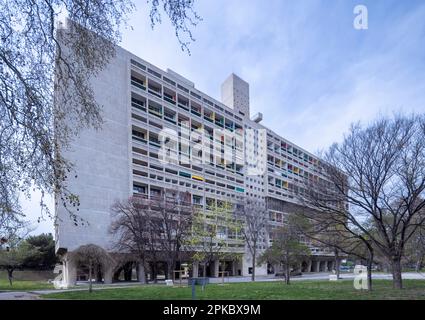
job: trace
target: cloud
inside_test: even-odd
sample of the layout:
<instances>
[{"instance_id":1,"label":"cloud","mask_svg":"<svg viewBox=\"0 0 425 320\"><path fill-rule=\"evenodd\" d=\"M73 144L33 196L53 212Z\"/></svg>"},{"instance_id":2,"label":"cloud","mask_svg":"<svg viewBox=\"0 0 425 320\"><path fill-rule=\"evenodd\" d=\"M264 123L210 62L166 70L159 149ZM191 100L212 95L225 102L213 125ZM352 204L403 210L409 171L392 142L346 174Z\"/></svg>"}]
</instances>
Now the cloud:
<instances>
[{"instance_id":1,"label":"cloud","mask_svg":"<svg viewBox=\"0 0 425 320\"><path fill-rule=\"evenodd\" d=\"M263 123L284 137L313 152L341 139L351 122L360 121L367 122L379 114L387 114L398 110L425 112L425 19L425 4L420 1L362 1L369 8L369 30L359 31L353 28L353 7L358 4L358 0L338 1L314 0L292 1L240 1L232 0L196 1L195 5L203 20L193 31L196 41L190 45L191 57L182 51L175 37L173 28L164 16L163 23L151 30L146 1L135 1L139 10L131 16L130 23L134 29L124 31L122 46L133 53L163 69L170 68L195 82L197 88L219 100L221 82L233 71L250 83L251 99L251 114L261 111L265 117ZM35 218L38 213L37 202L33 200L31 214Z\"/></svg>"}]
</instances>

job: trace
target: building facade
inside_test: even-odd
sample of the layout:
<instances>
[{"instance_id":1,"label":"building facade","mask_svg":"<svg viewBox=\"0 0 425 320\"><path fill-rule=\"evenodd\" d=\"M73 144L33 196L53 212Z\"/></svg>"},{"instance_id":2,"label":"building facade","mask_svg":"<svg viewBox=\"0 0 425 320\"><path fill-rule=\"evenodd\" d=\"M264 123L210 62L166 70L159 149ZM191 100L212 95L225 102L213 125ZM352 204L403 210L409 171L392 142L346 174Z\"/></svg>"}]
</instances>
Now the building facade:
<instances>
[{"instance_id":1,"label":"building facade","mask_svg":"<svg viewBox=\"0 0 425 320\"><path fill-rule=\"evenodd\" d=\"M75 176L68 178L68 188L79 195L80 205L78 214L86 223L76 225L59 201L56 210L58 221L56 228L56 249L63 259L64 281L71 285L77 278L77 268L67 254L84 244L93 243L112 251L114 240L109 231L111 220L111 206L114 201L128 198L134 194L142 195L148 198L162 194L165 190L176 190L190 193L192 203L205 210L221 201L235 204L247 197L256 199L266 205L270 215L270 224L278 226L282 221L289 204L296 203L293 192L296 184L303 179L318 179L320 175L320 160L312 154L281 137L261 124L262 113L250 118L249 95L249 84L232 73L222 84L222 103L195 88L195 84L172 70L163 70L117 46L116 56L92 82L96 99L103 107L102 115L104 123L100 130L91 129L83 130L69 148L62 150L63 155L74 164ZM240 234L233 234L225 240L230 249L243 255L242 261L227 261L226 268L231 275L250 275L250 258ZM333 256L330 252L311 246L313 256L299 267L303 272L330 271L333 267ZM264 266L256 269L256 273L266 275L277 271L272 268ZM209 275L218 276L219 267L217 260ZM105 283L112 280L111 269L104 272ZM261 251L269 246L271 238L260 244ZM199 266L193 266L193 272L198 274ZM164 148L164 141L168 141L168 148Z\"/></svg>"}]
</instances>

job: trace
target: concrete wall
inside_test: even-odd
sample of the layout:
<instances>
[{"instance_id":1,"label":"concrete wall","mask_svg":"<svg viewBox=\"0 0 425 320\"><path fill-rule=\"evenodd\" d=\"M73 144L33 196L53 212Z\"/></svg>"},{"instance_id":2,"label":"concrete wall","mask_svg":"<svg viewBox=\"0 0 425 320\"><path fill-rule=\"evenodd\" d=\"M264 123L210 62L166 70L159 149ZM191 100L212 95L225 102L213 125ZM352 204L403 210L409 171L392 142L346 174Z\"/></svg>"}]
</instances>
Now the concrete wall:
<instances>
[{"instance_id":1,"label":"concrete wall","mask_svg":"<svg viewBox=\"0 0 425 320\"><path fill-rule=\"evenodd\" d=\"M251 274L249 272L249 268L253 267L252 266L252 260L248 250L247 249L246 254L243 255L242 264L242 275L245 276L251 276ZM256 265L256 270L255 272L256 276L263 276L267 275L267 265L265 264L261 266ZM258 256L257 259L258 261Z\"/></svg>"},{"instance_id":2,"label":"concrete wall","mask_svg":"<svg viewBox=\"0 0 425 320\"><path fill-rule=\"evenodd\" d=\"M75 164L74 172L69 175L68 184L70 190L78 195L81 203L78 214L82 218L89 224L75 226L68 213L60 203L57 212L60 220L57 231L57 248L65 248L71 251L82 244L93 243L108 249L111 245L111 236L107 233L111 220L110 207L115 200L129 198L131 189L131 170L130 157L131 147L129 138L131 133L130 116L130 103L129 82L130 76L129 56L127 52L117 47L117 57L99 74L93 83L93 87L96 99L103 107L102 114L104 122L101 130L89 129L83 130L80 135L63 154L68 159Z\"/></svg>"},{"instance_id":3,"label":"concrete wall","mask_svg":"<svg viewBox=\"0 0 425 320\"><path fill-rule=\"evenodd\" d=\"M14 280L38 281L45 281L53 279L58 275L52 272L54 271L48 270L16 270L13 272L13 276ZM6 280L8 276L6 271L0 271L0 279Z\"/></svg>"},{"instance_id":4,"label":"concrete wall","mask_svg":"<svg viewBox=\"0 0 425 320\"><path fill-rule=\"evenodd\" d=\"M239 77L232 73L223 83L221 87L221 98L223 103L229 107L233 108L237 112L238 116L243 116L238 112L240 111L244 113L244 117L249 118L250 114L249 99L249 84L245 81Z\"/></svg>"}]
</instances>

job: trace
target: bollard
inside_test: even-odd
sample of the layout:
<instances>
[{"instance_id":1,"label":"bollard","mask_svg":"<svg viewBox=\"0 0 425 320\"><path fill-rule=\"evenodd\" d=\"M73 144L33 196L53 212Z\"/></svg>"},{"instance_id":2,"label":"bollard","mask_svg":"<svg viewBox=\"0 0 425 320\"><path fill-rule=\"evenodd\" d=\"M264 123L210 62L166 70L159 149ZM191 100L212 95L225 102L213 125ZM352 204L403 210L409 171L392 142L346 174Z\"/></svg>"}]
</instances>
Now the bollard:
<instances>
[{"instance_id":1,"label":"bollard","mask_svg":"<svg viewBox=\"0 0 425 320\"><path fill-rule=\"evenodd\" d=\"M192 281L192 300L196 300L196 291L195 282L197 281Z\"/></svg>"}]
</instances>

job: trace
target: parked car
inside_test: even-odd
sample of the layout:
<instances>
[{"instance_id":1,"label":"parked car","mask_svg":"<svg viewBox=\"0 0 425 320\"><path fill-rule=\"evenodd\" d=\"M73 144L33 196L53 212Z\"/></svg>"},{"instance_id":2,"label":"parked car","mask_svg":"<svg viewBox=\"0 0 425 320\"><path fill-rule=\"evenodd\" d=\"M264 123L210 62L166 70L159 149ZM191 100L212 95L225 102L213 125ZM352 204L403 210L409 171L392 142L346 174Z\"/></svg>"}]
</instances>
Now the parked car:
<instances>
[{"instance_id":1,"label":"parked car","mask_svg":"<svg viewBox=\"0 0 425 320\"><path fill-rule=\"evenodd\" d=\"M342 272L350 272L354 269L350 266L340 266L339 270Z\"/></svg>"}]
</instances>

